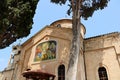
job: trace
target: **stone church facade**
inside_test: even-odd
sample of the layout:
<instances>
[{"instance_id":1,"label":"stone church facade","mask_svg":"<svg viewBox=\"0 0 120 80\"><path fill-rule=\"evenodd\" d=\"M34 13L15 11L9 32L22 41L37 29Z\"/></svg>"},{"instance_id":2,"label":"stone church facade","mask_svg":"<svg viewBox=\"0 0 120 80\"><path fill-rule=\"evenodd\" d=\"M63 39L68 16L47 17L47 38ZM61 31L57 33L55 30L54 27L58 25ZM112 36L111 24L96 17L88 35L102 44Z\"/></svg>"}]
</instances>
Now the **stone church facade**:
<instances>
[{"instance_id":1,"label":"stone church facade","mask_svg":"<svg viewBox=\"0 0 120 80\"><path fill-rule=\"evenodd\" d=\"M72 20L70 19L62 19L56 21L45 27L21 45L19 45L13 46L12 51L15 54L11 54L11 57L7 67L5 70L0 73L0 80L65 80L68 66L69 56L72 38L72 29L71 31L72 25ZM81 25L81 36L80 34L81 42L80 52L78 64L77 76L76 80L119 80L120 78L120 33L118 32L111 33L93 37L87 38L84 37L86 30L84 26L85 25Z\"/></svg>"}]
</instances>

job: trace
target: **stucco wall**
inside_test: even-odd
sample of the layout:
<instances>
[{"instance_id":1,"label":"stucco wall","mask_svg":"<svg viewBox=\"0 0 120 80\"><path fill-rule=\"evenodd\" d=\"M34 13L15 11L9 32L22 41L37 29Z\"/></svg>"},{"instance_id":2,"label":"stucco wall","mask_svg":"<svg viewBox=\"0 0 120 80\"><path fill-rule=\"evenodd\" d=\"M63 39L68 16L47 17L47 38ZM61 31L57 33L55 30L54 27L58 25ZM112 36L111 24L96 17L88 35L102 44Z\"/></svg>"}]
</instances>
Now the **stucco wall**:
<instances>
[{"instance_id":1,"label":"stucco wall","mask_svg":"<svg viewBox=\"0 0 120 80\"><path fill-rule=\"evenodd\" d=\"M13 70L7 70L3 72L0 80L6 80L4 79L8 80L11 80L13 77L12 73L13 75Z\"/></svg>"},{"instance_id":2,"label":"stucco wall","mask_svg":"<svg viewBox=\"0 0 120 80\"><path fill-rule=\"evenodd\" d=\"M120 54L118 52L120 51L116 49L120 49L120 44L116 44L118 45L115 44L120 42L119 38L120 38L118 33L112 33L114 34L105 35L93 38L87 39L86 39L84 43L85 47L85 60L86 68L87 76L87 80L99 80L98 72L98 68L101 67L105 67L107 71L108 77L109 80L119 80L120 78L120 64L118 59L118 55L116 54Z\"/></svg>"},{"instance_id":3,"label":"stucco wall","mask_svg":"<svg viewBox=\"0 0 120 80\"><path fill-rule=\"evenodd\" d=\"M65 65L66 71L67 72L68 63L70 50L72 36L69 35L72 35L71 30L71 29L62 28L58 28L54 27L56 28L48 28L49 30L46 29L47 33L50 33L45 36L45 33L44 35L45 37L41 39L37 39L39 35L34 38L33 41L34 43L36 40L37 44L36 42L35 45L30 49L32 53L28 63L30 64L28 64L32 71L33 70L40 69L44 70L49 73L55 74L56 75L55 80L59 79L58 78L58 68L61 64ZM42 42L49 41L51 40L55 40L57 43L57 48L56 52L57 50L56 55L57 53L56 59L44 61L39 61L41 62L34 63L33 60L35 53L35 49L38 44ZM79 68L79 71L81 71L84 69ZM78 76L79 76L81 72L79 72ZM43 33L39 34L42 35L42 34ZM83 42L82 40L81 44ZM82 63L81 61L80 65ZM78 68L80 66L79 64ZM38 40L40 41L37 41Z\"/></svg>"},{"instance_id":4,"label":"stucco wall","mask_svg":"<svg viewBox=\"0 0 120 80\"><path fill-rule=\"evenodd\" d=\"M45 72L51 73L55 75L56 75L55 80L58 80L58 68L62 63L65 67L65 74L66 74L68 66L69 56L71 46L72 36L71 24L71 20L66 19L64 23L64 20L56 21L55 25L59 24L63 24L61 26L63 27L58 27L51 24L50 26L47 26L41 30L36 34L25 42L25 43L21 45L21 51L20 55L16 57L17 62L15 66L14 64L15 70L14 69L15 74L14 72L15 75L7 75L10 73L8 72L7 71L6 76L9 76L7 77L11 76L16 77L12 79L17 80L26 80L25 77L22 76L22 73L28 69L35 70L41 69L47 71ZM34 61L36 46L40 44L41 43L48 41L50 41L53 40L57 42L56 51L56 58L51 60L47 60L43 61L35 62ZM80 50L81 54L79 55L80 59L79 60L78 69L77 80L82 79L80 80L84 80L85 78L84 64L83 45L83 40L85 32L85 29L83 25L82 24L81 31L82 31L81 34L80 39L81 37L81 46ZM21 58L18 61L19 56Z\"/></svg>"},{"instance_id":5,"label":"stucco wall","mask_svg":"<svg viewBox=\"0 0 120 80\"><path fill-rule=\"evenodd\" d=\"M72 37L71 34L72 36L72 30L70 28L58 27L48 26L45 28L30 39L32 40L30 40L24 44L23 45L23 51L22 51L23 53L21 58L23 66L21 67L23 72L24 71L27 69L36 70L40 69L44 70L49 73L55 74L56 75L55 80L59 79L58 78L58 68L61 64L65 65L65 72L67 72L68 63L70 50ZM43 61L35 62L34 63L35 51L37 45L43 42L49 41L53 40L57 42L56 53L56 59ZM83 60L83 56L81 56L81 60L79 62L78 68L79 67L78 76L79 77L81 73L85 73L84 68L84 64ZM80 36L81 40L81 53L82 51L81 55L83 55L83 40L83 36ZM82 76L82 78L85 78L85 76ZM80 66L82 65L83 65L81 68ZM22 79L23 80L24 80L23 76ZM79 80L79 78L77 79Z\"/></svg>"}]
</instances>

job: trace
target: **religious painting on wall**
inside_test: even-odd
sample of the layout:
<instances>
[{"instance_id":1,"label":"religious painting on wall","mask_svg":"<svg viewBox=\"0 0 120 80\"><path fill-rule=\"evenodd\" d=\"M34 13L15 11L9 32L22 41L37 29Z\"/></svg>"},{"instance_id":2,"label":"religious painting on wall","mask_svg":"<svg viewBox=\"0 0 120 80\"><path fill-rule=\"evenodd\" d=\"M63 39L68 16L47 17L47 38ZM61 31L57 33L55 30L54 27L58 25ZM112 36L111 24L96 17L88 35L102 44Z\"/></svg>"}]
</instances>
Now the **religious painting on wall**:
<instances>
[{"instance_id":1,"label":"religious painting on wall","mask_svg":"<svg viewBox=\"0 0 120 80\"><path fill-rule=\"evenodd\" d=\"M41 43L40 44L36 46L36 50L34 60L34 62L40 61L47 60L55 59L56 57L56 48L57 44L56 41L49 41Z\"/></svg>"}]
</instances>

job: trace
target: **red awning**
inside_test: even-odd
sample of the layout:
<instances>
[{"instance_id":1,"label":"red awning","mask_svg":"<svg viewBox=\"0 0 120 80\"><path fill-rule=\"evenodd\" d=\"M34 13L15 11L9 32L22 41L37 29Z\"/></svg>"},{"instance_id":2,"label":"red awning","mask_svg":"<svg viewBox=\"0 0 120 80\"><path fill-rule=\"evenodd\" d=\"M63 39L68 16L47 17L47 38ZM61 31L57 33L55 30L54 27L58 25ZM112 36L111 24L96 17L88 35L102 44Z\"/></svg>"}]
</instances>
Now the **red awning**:
<instances>
[{"instance_id":1,"label":"red awning","mask_svg":"<svg viewBox=\"0 0 120 80\"><path fill-rule=\"evenodd\" d=\"M32 71L31 70L23 72L22 76L23 74L23 77L34 79L46 79L53 78L54 80L55 75L50 73L48 73L42 70L34 70Z\"/></svg>"}]
</instances>

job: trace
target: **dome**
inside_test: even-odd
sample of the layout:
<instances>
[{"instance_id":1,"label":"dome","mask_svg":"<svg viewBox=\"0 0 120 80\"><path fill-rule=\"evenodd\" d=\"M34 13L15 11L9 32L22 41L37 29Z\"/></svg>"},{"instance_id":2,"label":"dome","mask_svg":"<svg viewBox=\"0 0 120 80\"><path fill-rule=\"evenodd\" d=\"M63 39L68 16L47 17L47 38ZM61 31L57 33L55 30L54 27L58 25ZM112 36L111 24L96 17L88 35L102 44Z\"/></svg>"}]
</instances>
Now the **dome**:
<instances>
[{"instance_id":1,"label":"dome","mask_svg":"<svg viewBox=\"0 0 120 80\"><path fill-rule=\"evenodd\" d=\"M55 21L49 25L52 27L56 27L67 28L71 28L72 30L72 19L62 19ZM84 38L85 32L86 34L86 29L84 25L82 23L81 28L81 33Z\"/></svg>"}]
</instances>

